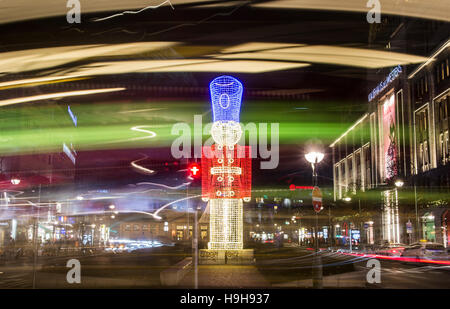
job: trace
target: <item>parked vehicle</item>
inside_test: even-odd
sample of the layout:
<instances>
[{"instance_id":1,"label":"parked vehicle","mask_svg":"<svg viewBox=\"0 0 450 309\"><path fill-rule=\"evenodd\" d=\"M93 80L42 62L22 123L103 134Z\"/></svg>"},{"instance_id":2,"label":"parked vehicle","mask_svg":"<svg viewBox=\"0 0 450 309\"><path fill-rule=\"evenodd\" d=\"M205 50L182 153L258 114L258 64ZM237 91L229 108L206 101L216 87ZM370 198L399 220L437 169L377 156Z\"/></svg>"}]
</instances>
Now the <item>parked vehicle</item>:
<instances>
[{"instance_id":1,"label":"parked vehicle","mask_svg":"<svg viewBox=\"0 0 450 309\"><path fill-rule=\"evenodd\" d=\"M449 256L448 251L442 244L429 242L425 242L423 243L415 243L406 248L401 255L403 257L409 257L422 259L441 260L448 260Z\"/></svg>"},{"instance_id":2,"label":"parked vehicle","mask_svg":"<svg viewBox=\"0 0 450 309\"><path fill-rule=\"evenodd\" d=\"M376 254L390 256L395 256L400 257L402 253L408 246L409 245L398 243L394 243L390 244L387 244L376 249L375 252Z\"/></svg>"}]
</instances>

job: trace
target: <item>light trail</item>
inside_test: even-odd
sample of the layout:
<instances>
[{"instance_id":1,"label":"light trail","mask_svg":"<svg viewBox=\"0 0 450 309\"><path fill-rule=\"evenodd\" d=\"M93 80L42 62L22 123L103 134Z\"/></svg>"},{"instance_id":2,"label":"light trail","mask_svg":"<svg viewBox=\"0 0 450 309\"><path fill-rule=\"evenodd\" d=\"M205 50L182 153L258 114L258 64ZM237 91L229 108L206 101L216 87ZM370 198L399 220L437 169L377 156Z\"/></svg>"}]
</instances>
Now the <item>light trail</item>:
<instances>
[{"instance_id":1,"label":"light trail","mask_svg":"<svg viewBox=\"0 0 450 309\"><path fill-rule=\"evenodd\" d=\"M137 11L126 11L102 18L98 18L92 19L93 22L97 22L106 20L114 18L119 16L123 16L127 14L138 14L146 10L151 9L156 9L162 6L167 3L170 5L173 10L175 9L170 1L171 0L167 0L157 5L151 5L143 8Z\"/></svg>"},{"instance_id":2,"label":"light trail","mask_svg":"<svg viewBox=\"0 0 450 309\"><path fill-rule=\"evenodd\" d=\"M152 185L161 187L173 190L179 189L190 184L191 182L184 183L178 186L175 186L173 187L162 184L149 182L140 182L142 183L137 183L137 185Z\"/></svg>"},{"instance_id":3,"label":"light trail","mask_svg":"<svg viewBox=\"0 0 450 309\"><path fill-rule=\"evenodd\" d=\"M0 83L0 90L2 90L19 87L34 86L45 84L49 84L59 82L66 82L78 80L82 79L86 79L88 77L79 77L75 76L54 76L35 78L26 79L18 80L14 80Z\"/></svg>"},{"instance_id":4,"label":"light trail","mask_svg":"<svg viewBox=\"0 0 450 309\"><path fill-rule=\"evenodd\" d=\"M148 133L150 135L142 137L136 137L129 140L133 141L145 139L152 138L156 137L156 133L155 132L143 129L141 128L148 127L152 127L148 125L144 125L140 126L135 126L130 129L130 130L144 133Z\"/></svg>"},{"instance_id":5,"label":"light trail","mask_svg":"<svg viewBox=\"0 0 450 309\"><path fill-rule=\"evenodd\" d=\"M442 265L450 265L450 261L440 260L431 260L418 258L402 257L396 257L379 255L371 254L351 253L342 253L340 254L355 256L370 258L389 260L400 261L404 262L421 263L437 264Z\"/></svg>"},{"instance_id":6,"label":"light trail","mask_svg":"<svg viewBox=\"0 0 450 309\"><path fill-rule=\"evenodd\" d=\"M137 162L148 159L148 158L149 157L144 155L144 158L139 159L131 162L131 166L138 170L139 171L143 172L145 174L152 174L156 172L153 170L148 169L142 166L137 164Z\"/></svg>"},{"instance_id":7,"label":"light trail","mask_svg":"<svg viewBox=\"0 0 450 309\"><path fill-rule=\"evenodd\" d=\"M187 197L171 202L166 204L157 210L154 214L156 217L157 215L157 214L165 208L175 203L190 199L195 198L201 197L201 195L196 195L194 196Z\"/></svg>"},{"instance_id":8,"label":"light trail","mask_svg":"<svg viewBox=\"0 0 450 309\"><path fill-rule=\"evenodd\" d=\"M146 133L149 135L144 136L131 138L119 140L103 142L96 143L93 145L101 145L119 143L135 141L153 138L157 136L158 135L154 132L149 130L141 129L143 128L150 127L154 127L150 125L144 125L140 126L135 126L130 128L130 130L138 132Z\"/></svg>"},{"instance_id":9,"label":"light trail","mask_svg":"<svg viewBox=\"0 0 450 309\"><path fill-rule=\"evenodd\" d=\"M127 88L106 88L104 89L82 90L66 92L62 92L46 94L33 96L16 98L12 99L4 100L0 101L0 106L4 106L23 103L30 102L52 99L60 98L64 97L79 96L94 94L107 93L111 92L122 91Z\"/></svg>"},{"instance_id":10,"label":"light trail","mask_svg":"<svg viewBox=\"0 0 450 309\"><path fill-rule=\"evenodd\" d=\"M138 113L150 111L154 111L165 110L168 108L152 108L148 109L141 109L137 110L123 111L117 113L123 114Z\"/></svg>"}]
</instances>

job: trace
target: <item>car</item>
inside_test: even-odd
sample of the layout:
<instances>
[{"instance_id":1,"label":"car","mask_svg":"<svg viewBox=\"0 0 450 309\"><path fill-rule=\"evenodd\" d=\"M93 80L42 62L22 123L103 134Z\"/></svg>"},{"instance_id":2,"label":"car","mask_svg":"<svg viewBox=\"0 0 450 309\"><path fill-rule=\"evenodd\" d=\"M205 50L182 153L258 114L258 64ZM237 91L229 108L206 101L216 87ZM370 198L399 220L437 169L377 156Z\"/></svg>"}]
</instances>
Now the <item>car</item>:
<instances>
[{"instance_id":1,"label":"car","mask_svg":"<svg viewBox=\"0 0 450 309\"><path fill-rule=\"evenodd\" d=\"M400 257L402 253L408 245L399 243L394 243L390 244L387 244L376 249L375 252L376 254L380 255L391 256L395 256Z\"/></svg>"},{"instance_id":2,"label":"car","mask_svg":"<svg viewBox=\"0 0 450 309\"><path fill-rule=\"evenodd\" d=\"M441 260L449 260L448 250L442 244L430 242L423 242L419 243L414 243L409 246L402 252L401 257L409 257L422 259Z\"/></svg>"}]
</instances>

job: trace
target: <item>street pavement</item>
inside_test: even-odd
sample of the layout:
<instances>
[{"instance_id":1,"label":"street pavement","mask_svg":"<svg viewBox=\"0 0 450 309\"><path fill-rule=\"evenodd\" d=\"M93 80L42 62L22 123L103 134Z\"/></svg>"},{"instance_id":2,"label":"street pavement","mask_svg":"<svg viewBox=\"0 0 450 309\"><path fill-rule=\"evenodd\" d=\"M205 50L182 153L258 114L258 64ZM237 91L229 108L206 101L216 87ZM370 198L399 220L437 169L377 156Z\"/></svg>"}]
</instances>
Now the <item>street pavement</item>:
<instances>
[{"instance_id":1,"label":"street pavement","mask_svg":"<svg viewBox=\"0 0 450 309\"><path fill-rule=\"evenodd\" d=\"M34 269L32 261L23 259L0 264L0 288L33 288L33 279L35 288L161 288L160 272L185 257L179 252L150 252L139 254L107 254L92 256L79 257L82 266L81 273L81 284L70 284L65 280L68 269L65 264L71 257L40 257ZM349 255L344 253L321 251L324 273L323 288L366 288L399 289L419 288L432 289L450 289L450 266L401 262L381 259L381 284L368 284L366 278L368 271L367 262L371 257ZM312 259L315 252L299 249L290 254L277 254L277 250L262 258L254 265L200 265L198 271L198 280L199 288L311 288ZM191 289L194 285L194 272L192 268L177 287ZM342 268L340 272L330 272L338 266ZM295 277L298 272L304 276ZM285 277L286 270L289 275ZM273 281L274 276L278 281Z\"/></svg>"},{"instance_id":2,"label":"street pavement","mask_svg":"<svg viewBox=\"0 0 450 309\"><path fill-rule=\"evenodd\" d=\"M367 282L367 275L370 269L367 265L367 261L373 257L357 256L348 255L343 253L322 251L321 253L324 270L329 267L340 265L353 264L353 271L327 276L323 276L323 288L370 288L393 289L450 289L450 266L446 265L432 265L420 263L409 263L380 259L381 270L380 275L381 282L372 284ZM275 284L274 287L295 288L308 288L312 287L312 279L301 279ZM297 258L294 268L298 268L311 269L313 253ZM291 259L290 261L284 260L277 260L276 263L289 263L293 266L295 262Z\"/></svg>"},{"instance_id":3,"label":"street pavement","mask_svg":"<svg viewBox=\"0 0 450 309\"><path fill-rule=\"evenodd\" d=\"M254 265L199 265L198 272L198 288L264 288L270 287L270 283L262 276ZM180 283L178 287L190 288L194 287L194 270L191 270Z\"/></svg>"}]
</instances>

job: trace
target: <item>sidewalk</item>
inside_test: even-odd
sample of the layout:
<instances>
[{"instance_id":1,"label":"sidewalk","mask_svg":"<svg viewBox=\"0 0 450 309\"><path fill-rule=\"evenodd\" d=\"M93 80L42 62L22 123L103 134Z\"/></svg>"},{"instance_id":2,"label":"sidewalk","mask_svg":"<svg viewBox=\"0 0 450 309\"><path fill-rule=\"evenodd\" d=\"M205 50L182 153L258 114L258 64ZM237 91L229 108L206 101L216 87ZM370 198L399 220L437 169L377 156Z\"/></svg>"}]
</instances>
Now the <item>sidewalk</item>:
<instances>
[{"instance_id":1,"label":"sidewalk","mask_svg":"<svg viewBox=\"0 0 450 309\"><path fill-rule=\"evenodd\" d=\"M198 270L198 287L201 288L267 288L272 286L259 272L255 266L251 265L199 265ZM194 269L192 269L179 284L179 287L188 288L192 288L194 285Z\"/></svg>"},{"instance_id":2,"label":"sidewalk","mask_svg":"<svg viewBox=\"0 0 450 309\"><path fill-rule=\"evenodd\" d=\"M323 277L323 288L362 288L366 287L366 276L367 270L361 270L352 272L334 275L326 276ZM312 288L313 284L312 279L308 279L304 280L298 280L274 285L274 287L290 288L294 287L301 288Z\"/></svg>"}]
</instances>

